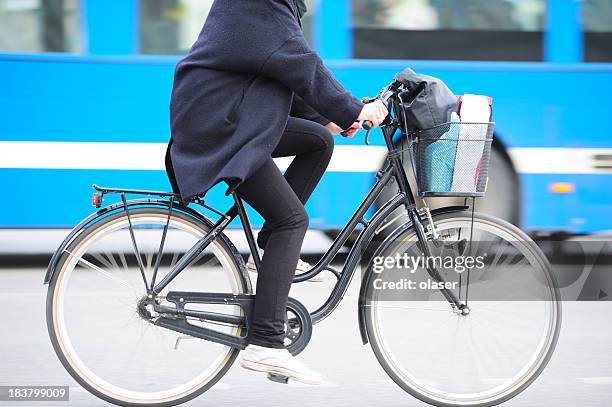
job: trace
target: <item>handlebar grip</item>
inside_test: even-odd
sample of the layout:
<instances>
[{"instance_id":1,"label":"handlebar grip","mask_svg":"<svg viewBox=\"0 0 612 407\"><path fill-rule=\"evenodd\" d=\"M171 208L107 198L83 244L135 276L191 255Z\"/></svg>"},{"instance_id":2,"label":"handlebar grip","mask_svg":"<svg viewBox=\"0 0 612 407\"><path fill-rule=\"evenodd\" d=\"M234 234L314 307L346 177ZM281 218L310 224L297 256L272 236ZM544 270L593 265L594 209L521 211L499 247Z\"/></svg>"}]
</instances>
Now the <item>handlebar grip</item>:
<instances>
[{"instance_id":1,"label":"handlebar grip","mask_svg":"<svg viewBox=\"0 0 612 407\"><path fill-rule=\"evenodd\" d=\"M366 120L362 122L362 128L368 131L372 130L372 129L374 126L372 122L368 120Z\"/></svg>"}]
</instances>

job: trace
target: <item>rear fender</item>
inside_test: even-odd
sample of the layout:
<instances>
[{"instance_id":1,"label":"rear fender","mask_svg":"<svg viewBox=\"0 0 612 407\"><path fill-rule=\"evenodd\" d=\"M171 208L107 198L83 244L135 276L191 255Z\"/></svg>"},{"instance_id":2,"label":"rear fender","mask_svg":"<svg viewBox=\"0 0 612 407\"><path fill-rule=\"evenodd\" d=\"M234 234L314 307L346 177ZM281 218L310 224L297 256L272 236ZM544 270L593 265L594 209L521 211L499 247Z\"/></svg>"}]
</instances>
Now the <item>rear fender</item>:
<instances>
[{"instance_id":1,"label":"rear fender","mask_svg":"<svg viewBox=\"0 0 612 407\"><path fill-rule=\"evenodd\" d=\"M48 265L43 284L49 284L52 279L61 256L78 235L90 225L111 214L124 209L124 202L117 202L101 209L89 216L72 229L70 233L65 238L54 253ZM137 200L131 200L126 202L128 207L151 206L169 208L171 202L157 199L139 199ZM209 222L198 212L185 206L175 202L173 205L173 210L184 212L204 222Z\"/></svg>"}]
</instances>

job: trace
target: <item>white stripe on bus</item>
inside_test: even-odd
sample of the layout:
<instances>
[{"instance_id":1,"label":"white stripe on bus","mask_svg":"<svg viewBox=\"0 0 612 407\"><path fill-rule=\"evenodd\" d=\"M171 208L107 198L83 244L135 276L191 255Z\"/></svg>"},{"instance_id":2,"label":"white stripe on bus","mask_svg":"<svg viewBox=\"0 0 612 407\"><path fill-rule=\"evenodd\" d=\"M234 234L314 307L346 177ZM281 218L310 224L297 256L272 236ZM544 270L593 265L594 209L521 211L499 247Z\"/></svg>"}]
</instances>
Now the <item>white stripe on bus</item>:
<instances>
[{"instance_id":1,"label":"white stripe on bus","mask_svg":"<svg viewBox=\"0 0 612 407\"><path fill-rule=\"evenodd\" d=\"M82 142L0 141L0 168L99 170L164 170L165 143ZM530 148L511 148L508 152L518 173L526 174L601 174L612 173L612 148ZM328 168L329 172L356 172L369 173L378 171L381 167L387 152L385 146L337 145L331 162ZM276 160L281 170L286 169L292 158L282 158Z\"/></svg>"},{"instance_id":2,"label":"white stripe on bus","mask_svg":"<svg viewBox=\"0 0 612 407\"><path fill-rule=\"evenodd\" d=\"M0 145L0 168L44 169L117 170L164 170L165 143L79 142L24 142L2 141ZM375 172L379 170L386 155L386 148L378 146L349 146L343 145L336 148L328 170L334 172ZM283 170L290 164L291 158L277 159L278 166Z\"/></svg>"},{"instance_id":3,"label":"white stripe on bus","mask_svg":"<svg viewBox=\"0 0 612 407\"><path fill-rule=\"evenodd\" d=\"M608 148L537 148L512 148L508 151L511 158L518 173L543 174L607 174L612 173L612 149Z\"/></svg>"}]
</instances>

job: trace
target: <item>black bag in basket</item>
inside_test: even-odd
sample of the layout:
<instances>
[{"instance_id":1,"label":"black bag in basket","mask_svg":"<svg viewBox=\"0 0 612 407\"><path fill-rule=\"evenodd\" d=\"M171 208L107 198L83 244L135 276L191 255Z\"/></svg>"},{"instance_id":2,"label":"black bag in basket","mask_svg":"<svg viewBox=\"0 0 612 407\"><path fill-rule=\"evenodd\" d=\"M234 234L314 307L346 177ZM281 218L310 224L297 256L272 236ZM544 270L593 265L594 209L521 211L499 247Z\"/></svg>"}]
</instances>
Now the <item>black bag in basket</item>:
<instances>
[{"instance_id":1,"label":"black bag in basket","mask_svg":"<svg viewBox=\"0 0 612 407\"><path fill-rule=\"evenodd\" d=\"M399 95L404 107L404 113L407 125L409 129L428 129L449 122L451 118L451 112L458 112L458 99L442 80L437 78L425 75L415 73L412 69L407 68L395 76L395 80L401 82L404 86L407 89Z\"/></svg>"}]
</instances>

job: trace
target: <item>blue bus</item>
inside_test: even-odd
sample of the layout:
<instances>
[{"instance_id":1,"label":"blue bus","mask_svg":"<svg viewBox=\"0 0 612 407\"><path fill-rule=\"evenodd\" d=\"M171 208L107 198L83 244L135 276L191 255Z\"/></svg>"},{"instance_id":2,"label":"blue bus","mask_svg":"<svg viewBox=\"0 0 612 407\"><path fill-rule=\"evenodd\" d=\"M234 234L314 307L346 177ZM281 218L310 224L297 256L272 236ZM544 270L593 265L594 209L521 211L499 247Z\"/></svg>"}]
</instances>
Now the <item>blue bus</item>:
<instances>
[{"instance_id":1,"label":"blue bus","mask_svg":"<svg viewBox=\"0 0 612 407\"><path fill-rule=\"evenodd\" d=\"M532 232L584 234L612 230L612 132L604 120L612 109L612 2L605 0L310 0L304 28L309 40L341 82L357 96L373 95L405 67L443 79L456 94L474 93L492 96L497 122L488 197L477 203L477 209L497 214ZM168 105L175 63L188 51L204 21L213 0L0 0L0 228L9 230L25 228L65 228L73 226L94 209L89 204L92 183L146 189L169 189L163 168L163 154L169 135ZM312 227L330 231L344 224L372 184L374 176L386 157L380 136L372 134L373 146L365 146L361 135L351 140L338 137L334 157L325 178L307 205ZM205 199L214 207L228 208L223 186L212 190ZM254 215L255 225L262 221Z\"/></svg>"}]
</instances>

